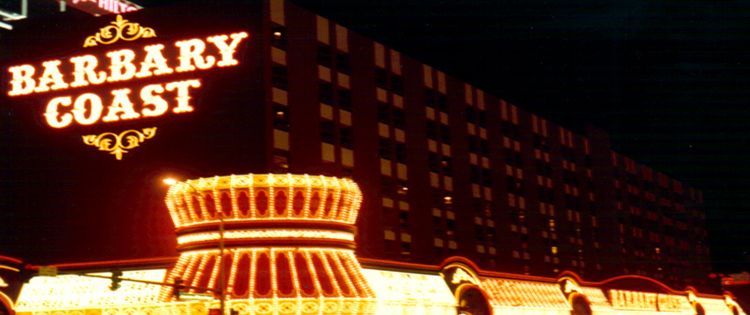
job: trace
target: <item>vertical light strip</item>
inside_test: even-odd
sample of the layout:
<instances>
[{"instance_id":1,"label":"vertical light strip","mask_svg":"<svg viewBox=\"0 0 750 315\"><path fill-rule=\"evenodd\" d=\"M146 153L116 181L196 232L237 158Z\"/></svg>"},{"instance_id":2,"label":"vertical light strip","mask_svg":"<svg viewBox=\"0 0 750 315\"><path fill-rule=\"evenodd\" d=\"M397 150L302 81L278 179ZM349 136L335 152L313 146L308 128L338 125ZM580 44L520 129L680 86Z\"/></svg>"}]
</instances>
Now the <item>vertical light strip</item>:
<instances>
[{"instance_id":1,"label":"vertical light strip","mask_svg":"<svg viewBox=\"0 0 750 315\"><path fill-rule=\"evenodd\" d=\"M192 279L191 277L194 277L195 273L195 269L202 255L198 254L192 254L194 255L190 255L190 260L184 273L180 273L183 275L182 281L183 279L183 283L191 283Z\"/></svg>"},{"instance_id":2,"label":"vertical light strip","mask_svg":"<svg viewBox=\"0 0 750 315\"><path fill-rule=\"evenodd\" d=\"M241 261L242 257L246 251L244 250L232 250L231 252L232 260L232 264L229 275L229 279L224 283L227 287L225 291L228 296L234 294L234 285L237 278L237 270L239 265L239 261ZM225 253L226 256L226 250Z\"/></svg>"},{"instance_id":3,"label":"vertical light strip","mask_svg":"<svg viewBox=\"0 0 750 315\"><path fill-rule=\"evenodd\" d=\"M328 190L328 184L325 177L321 175L319 178L322 184L323 188L319 190L319 195L320 199L319 208L317 212L315 217L318 218L322 218L324 214L325 210L325 206L329 191Z\"/></svg>"},{"instance_id":4,"label":"vertical light strip","mask_svg":"<svg viewBox=\"0 0 750 315\"><path fill-rule=\"evenodd\" d=\"M276 300L278 299L278 286L277 279L276 256L276 251L274 248L270 248L269 253L270 270L270 274L269 277L271 278L272 292L273 299Z\"/></svg>"},{"instance_id":5,"label":"vertical light strip","mask_svg":"<svg viewBox=\"0 0 750 315\"><path fill-rule=\"evenodd\" d=\"M292 218L294 214L293 203L295 198L294 193L294 180L292 174L287 174L288 187L287 196L287 202L285 212L286 210L286 217L288 218Z\"/></svg>"},{"instance_id":6,"label":"vertical light strip","mask_svg":"<svg viewBox=\"0 0 750 315\"><path fill-rule=\"evenodd\" d=\"M304 181L306 185L304 204L302 213L305 218L309 218L310 216L310 201L312 197L312 181L309 175L305 173L304 177Z\"/></svg>"},{"instance_id":7,"label":"vertical light strip","mask_svg":"<svg viewBox=\"0 0 750 315\"><path fill-rule=\"evenodd\" d=\"M212 187L213 185L212 193L213 197L214 207L216 211L216 218L222 218L222 220L226 218L223 207L221 203L221 199L222 199L221 193L218 189L219 183L219 178L220 177L216 176L213 178L213 182Z\"/></svg>"},{"instance_id":8,"label":"vertical light strip","mask_svg":"<svg viewBox=\"0 0 750 315\"><path fill-rule=\"evenodd\" d=\"M267 186L268 192L268 208L267 213L268 217L273 218L277 217L276 216L275 201L275 186L274 188L275 179L273 174L268 174L267 180L268 182L268 188Z\"/></svg>"},{"instance_id":9,"label":"vertical light strip","mask_svg":"<svg viewBox=\"0 0 750 315\"><path fill-rule=\"evenodd\" d=\"M295 250L290 250L285 253L289 262L289 266L291 273L292 283L298 299L302 297L302 292L299 281L299 277L297 271L296 263L294 255Z\"/></svg>"},{"instance_id":10,"label":"vertical light strip","mask_svg":"<svg viewBox=\"0 0 750 315\"><path fill-rule=\"evenodd\" d=\"M351 279L350 280L351 274L345 268L341 263L339 255L339 251L332 251L328 253L336 268L338 272L343 280L344 284L342 285L346 285L353 296L358 296L359 291L354 285Z\"/></svg>"},{"instance_id":11,"label":"vertical light strip","mask_svg":"<svg viewBox=\"0 0 750 315\"><path fill-rule=\"evenodd\" d=\"M332 202L330 211L327 218L331 219L335 219L338 212L339 206L339 202L342 194L341 187L339 180L337 178L333 180L334 188L333 202Z\"/></svg>"},{"instance_id":12,"label":"vertical light strip","mask_svg":"<svg viewBox=\"0 0 750 315\"><path fill-rule=\"evenodd\" d=\"M211 257L214 259L214 263L211 272L210 278L208 284L208 288L216 288L217 279L219 274L220 267L221 267L220 258L218 253L210 253Z\"/></svg>"},{"instance_id":13,"label":"vertical light strip","mask_svg":"<svg viewBox=\"0 0 750 315\"><path fill-rule=\"evenodd\" d=\"M173 283L174 279L175 279L175 275L182 275L185 269L190 258L190 255L180 255L180 256L172 270L168 273L166 282ZM167 300L170 295L171 295L172 291L171 287L166 287L162 287L159 297L159 299L163 301Z\"/></svg>"},{"instance_id":14,"label":"vertical light strip","mask_svg":"<svg viewBox=\"0 0 750 315\"><path fill-rule=\"evenodd\" d=\"M331 263L329 259L326 254L327 251L318 251L319 257L320 258L325 271L328 276L333 288L334 288L334 292L335 296L341 297L343 294L338 283L337 279L334 274L333 270L331 268Z\"/></svg>"},{"instance_id":15,"label":"vertical light strip","mask_svg":"<svg viewBox=\"0 0 750 315\"><path fill-rule=\"evenodd\" d=\"M193 198L192 193L188 192L186 192L187 188L182 190L183 196L187 195L187 198L185 198L186 205L187 207L187 211L183 211L184 219L185 217L185 222L190 223L191 223L197 220L194 219L194 209ZM186 186L189 187L191 186Z\"/></svg>"},{"instance_id":16,"label":"vertical light strip","mask_svg":"<svg viewBox=\"0 0 750 315\"><path fill-rule=\"evenodd\" d=\"M231 175L230 180L230 194L232 210L230 216L233 218L240 218L240 213L237 198L237 191L236 187L239 186L238 179L236 175Z\"/></svg>"},{"instance_id":17,"label":"vertical light strip","mask_svg":"<svg viewBox=\"0 0 750 315\"><path fill-rule=\"evenodd\" d=\"M201 279L202 279L205 268L209 260L210 256L208 255L201 255L199 259L200 259L198 266L197 272L196 272L194 277L190 283L190 286L197 287L199 287ZM197 291L194 289L189 289L189 292L195 293Z\"/></svg>"},{"instance_id":18,"label":"vertical light strip","mask_svg":"<svg viewBox=\"0 0 750 315\"><path fill-rule=\"evenodd\" d=\"M258 249L254 249L250 251L251 256L250 263L250 268L248 280L249 281L248 286L248 299L252 299L257 296L255 287L256 287L257 268L258 258Z\"/></svg>"},{"instance_id":19,"label":"vertical light strip","mask_svg":"<svg viewBox=\"0 0 750 315\"><path fill-rule=\"evenodd\" d=\"M178 208L180 206L174 202L179 201L179 197L177 198L170 198L169 196L177 189L177 185L174 185L169 188L169 192L165 198L165 203L168 209L171 218L176 226L181 225L183 220L180 218L181 212Z\"/></svg>"},{"instance_id":20,"label":"vertical light strip","mask_svg":"<svg viewBox=\"0 0 750 315\"><path fill-rule=\"evenodd\" d=\"M250 205L249 211L251 219L252 218L256 218L257 216L257 211L256 198L255 187L254 180L255 182L254 174L249 174L248 177L249 184L248 185L248 193L249 193L248 197Z\"/></svg>"},{"instance_id":21,"label":"vertical light strip","mask_svg":"<svg viewBox=\"0 0 750 315\"><path fill-rule=\"evenodd\" d=\"M322 298L324 295L320 282L318 278L317 272L312 261L312 251L306 251L308 250L301 252L304 256L307 265L313 281L313 285L315 286L316 293Z\"/></svg>"}]
</instances>

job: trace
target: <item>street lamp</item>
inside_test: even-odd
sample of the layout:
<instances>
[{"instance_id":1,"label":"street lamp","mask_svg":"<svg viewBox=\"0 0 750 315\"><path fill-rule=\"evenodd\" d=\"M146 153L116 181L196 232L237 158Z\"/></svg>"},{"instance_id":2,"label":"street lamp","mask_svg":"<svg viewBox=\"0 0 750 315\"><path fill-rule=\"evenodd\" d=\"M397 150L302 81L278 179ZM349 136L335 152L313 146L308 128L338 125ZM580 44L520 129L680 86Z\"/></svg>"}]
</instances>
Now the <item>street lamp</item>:
<instances>
[{"instance_id":1,"label":"street lamp","mask_svg":"<svg viewBox=\"0 0 750 315\"><path fill-rule=\"evenodd\" d=\"M222 211L218 211L219 227L219 245L220 267L219 265L220 272L219 276L220 296L220 315L226 315L225 310L225 299L226 295L225 290L225 261L224 252L225 248L224 235L224 212L222 208ZM169 186L172 186L178 183L177 179L171 177L167 177L161 180L163 183ZM191 184L187 181L183 181L187 186L196 193L200 194L198 190Z\"/></svg>"}]
</instances>

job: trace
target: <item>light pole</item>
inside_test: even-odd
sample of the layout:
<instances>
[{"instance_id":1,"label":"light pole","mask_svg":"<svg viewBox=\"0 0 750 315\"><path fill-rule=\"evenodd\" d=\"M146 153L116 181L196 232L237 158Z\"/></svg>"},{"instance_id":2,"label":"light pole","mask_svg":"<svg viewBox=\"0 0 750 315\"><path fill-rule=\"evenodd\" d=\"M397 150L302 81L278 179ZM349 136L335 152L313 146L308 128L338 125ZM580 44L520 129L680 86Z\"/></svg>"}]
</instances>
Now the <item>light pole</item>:
<instances>
[{"instance_id":1,"label":"light pole","mask_svg":"<svg viewBox=\"0 0 750 315\"><path fill-rule=\"evenodd\" d=\"M219 226L219 258L220 256L219 265L220 270L219 273L219 283L220 291L219 289L220 299L220 315L226 315L225 308L225 301L226 297L225 288L225 260L224 253L225 249L224 230L224 213L223 209L218 212ZM163 178L163 183L169 186L172 186L178 183L177 179L171 178ZM193 191L198 194L200 194L199 192L193 185L186 181L183 182Z\"/></svg>"}]
</instances>

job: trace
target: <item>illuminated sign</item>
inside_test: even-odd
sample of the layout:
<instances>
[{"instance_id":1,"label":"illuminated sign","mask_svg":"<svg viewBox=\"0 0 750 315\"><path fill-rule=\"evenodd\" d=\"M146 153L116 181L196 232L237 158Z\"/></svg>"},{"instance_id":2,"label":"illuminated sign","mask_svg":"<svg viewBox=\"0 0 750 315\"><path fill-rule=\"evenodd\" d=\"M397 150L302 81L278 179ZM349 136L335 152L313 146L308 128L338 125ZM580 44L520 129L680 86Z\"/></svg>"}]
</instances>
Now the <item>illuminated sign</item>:
<instances>
[{"instance_id":1,"label":"illuminated sign","mask_svg":"<svg viewBox=\"0 0 750 315\"><path fill-rule=\"evenodd\" d=\"M67 1L67 5L88 13L95 15L112 14L112 13L117 14L136 11L143 7L125 0L71 0Z\"/></svg>"},{"instance_id":2,"label":"illuminated sign","mask_svg":"<svg viewBox=\"0 0 750 315\"><path fill-rule=\"evenodd\" d=\"M159 44L143 46L140 50L122 49L106 52L105 56L83 55L71 57L66 61L72 70L64 76L64 60L56 59L45 61L37 65L27 64L12 66L8 69L11 75L9 96L45 93L51 91L73 90L91 85L100 85L114 82L134 80L155 76L167 76L176 72L190 72L209 69L215 66L224 67L237 65L238 61L234 57L237 45L248 35L244 32L221 34L202 39L198 38L173 42L172 47ZM47 104L45 114L47 123L53 128L63 128L73 124L88 125L100 122L113 122L121 120L160 116L166 113L171 106L174 114L192 112L193 108L190 102L190 91L201 86L200 79L191 79L145 85L136 94L140 104L140 111L136 110L131 89L115 89L110 92L111 97L99 95L95 93L83 93L52 98ZM168 47L177 50L179 57L175 60L168 60L162 52ZM161 96L171 92L174 102L170 103ZM109 101L105 108L104 101Z\"/></svg>"},{"instance_id":3,"label":"illuminated sign","mask_svg":"<svg viewBox=\"0 0 750 315\"><path fill-rule=\"evenodd\" d=\"M667 294L663 294L637 291L619 290L611 289L609 292L611 303L614 309L631 310L652 310L670 312L675 312L684 311L689 308L688 298L684 296Z\"/></svg>"},{"instance_id":4,"label":"illuminated sign","mask_svg":"<svg viewBox=\"0 0 750 315\"><path fill-rule=\"evenodd\" d=\"M620 290L609 290L610 300L612 305L615 309L638 310L656 310L656 301L657 294L653 293L636 291Z\"/></svg>"},{"instance_id":5,"label":"illuminated sign","mask_svg":"<svg viewBox=\"0 0 750 315\"><path fill-rule=\"evenodd\" d=\"M675 295L662 294L658 294L657 300L657 304L659 311L676 312L690 310L689 302L685 296Z\"/></svg>"},{"instance_id":6,"label":"illuminated sign","mask_svg":"<svg viewBox=\"0 0 750 315\"><path fill-rule=\"evenodd\" d=\"M241 42L250 37L246 31L216 34L200 38L181 39L170 42L152 43L135 48L126 48L76 55L68 58L50 59L36 63L9 66L8 96L15 97L56 93L47 100L43 114L44 120L49 127L60 129L76 125L85 126L157 117L167 114L183 114L193 112L192 94L203 85L199 77L185 77L185 75L216 68L238 66L237 50ZM138 39L156 37L156 31L124 19L118 15L116 20L85 40L84 47L112 44L119 41L133 41ZM155 131L153 126L153 132L129 131L83 136L84 143L112 153L119 160L127 150L136 147L144 140L152 137ZM119 86L110 88L104 92L89 90L99 86L103 87L150 78L149 84L125 87ZM166 78L160 82L153 82L155 78ZM179 74L183 75L176 79L167 79ZM128 133L129 137L123 138L123 133Z\"/></svg>"}]
</instances>

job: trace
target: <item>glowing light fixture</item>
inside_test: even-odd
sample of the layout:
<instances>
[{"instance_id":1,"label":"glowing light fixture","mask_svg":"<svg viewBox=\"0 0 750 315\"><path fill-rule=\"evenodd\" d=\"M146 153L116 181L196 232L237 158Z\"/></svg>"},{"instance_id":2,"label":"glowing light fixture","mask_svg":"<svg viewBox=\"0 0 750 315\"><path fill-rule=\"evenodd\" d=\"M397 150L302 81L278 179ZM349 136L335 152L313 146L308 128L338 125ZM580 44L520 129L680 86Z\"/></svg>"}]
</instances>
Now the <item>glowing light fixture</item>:
<instances>
[{"instance_id":1,"label":"glowing light fixture","mask_svg":"<svg viewBox=\"0 0 750 315\"><path fill-rule=\"evenodd\" d=\"M503 314L507 313L528 315L535 314L554 315L570 315L571 307L560 288L559 284L551 283L528 281L494 278L485 277L481 279L480 287L486 292L494 314Z\"/></svg>"},{"instance_id":2,"label":"glowing light fixture","mask_svg":"<svg viewBox=\"0 0 750 315\"><path fill-rule=\"evenodd\" d=\"M177 278L183 279L186 285L205 289L191 289L188 293L205 293L225 291L229 305L234 309L251 309L260 314L347 314L372 313L375 307L374 294L368 285L353 251L354 241L353 226L363 197L358 187L352 180L321 176L282 174L251 174L243 175L220 176L183 181L167 178L162 182L171 185L165 201L177 230L180 256L176 264L169 272L166 281L170 282ZM163 288L159 299L164 302L173 300L171 289ZM217 250L220 241L226 242L226 251ZM215 231L223 226L227 229L223 236ZM222 270L227 271L222 285Z\"/></svg>"},{"instance_id":3,"label":"glowing light fixture","mask_svg":"<svg viewBox=\"0 0 750 315\"><path fill-rule=\"evenodd\" d=\"M16 306L16 314L26 313L47 312L51 310L57 310L79 308L94 309L117 305L141 305L156 304L160 287L148 284L132 282L122 282L121 287L116 291L111 291L109 287L111 280L104 278L94 278L75 275L60 275L56 277L35 277L22 287ZM153 269L151 270L123 271L123 278L153 281L161 281L166 275L166 269ZM109 277L111 273L91 273L95 275Z\"/></svg>"},{"instance_id":4,"label":"glowing light fixture","mask_svg":"<svg viewBox=\"0 0 750 315\"><path fill-rule=\"evenodd\" d=\"M406 314L452 315L456 314L456 302L452 293L440 275L433 274L404 272L364 268L363 272L367 281L373 288L377 295L377 315L391 315Z\"/></svg>"}]
</instances>

